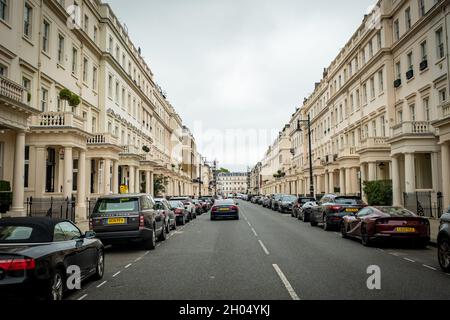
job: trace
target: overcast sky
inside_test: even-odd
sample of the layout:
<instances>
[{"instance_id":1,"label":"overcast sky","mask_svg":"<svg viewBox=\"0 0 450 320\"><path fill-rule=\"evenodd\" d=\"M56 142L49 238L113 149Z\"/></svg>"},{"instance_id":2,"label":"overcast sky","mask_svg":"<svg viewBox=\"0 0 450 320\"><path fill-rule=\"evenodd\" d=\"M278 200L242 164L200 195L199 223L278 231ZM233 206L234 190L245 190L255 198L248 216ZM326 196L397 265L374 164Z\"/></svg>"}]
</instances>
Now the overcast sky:
<instances>
[{"instance_id":1,"label":"overcast sky","mask_svg":"<svg viewBox=\"0 0 450 320\"><path fill-rule=\"evenodd\" d=\"M211 161L216 158L221 166L234 170L243 170L261 160L266 149L276 134L288 121L297 106L312 92L315 82L321 79L323 68L328 66L360 24L363 17L375 0L184 0L104 0L111 5L118 18L127 25L131 38L136 46L140 46L144 57L155 75L155 81L161 85L184 122L194 133L199 144L199 151ZM242 130L257 130L257 138L244 139ZM216 137L208 140L207 135ZM219 136L227 135L223 140Z\"/></svg>"}]
</instances>

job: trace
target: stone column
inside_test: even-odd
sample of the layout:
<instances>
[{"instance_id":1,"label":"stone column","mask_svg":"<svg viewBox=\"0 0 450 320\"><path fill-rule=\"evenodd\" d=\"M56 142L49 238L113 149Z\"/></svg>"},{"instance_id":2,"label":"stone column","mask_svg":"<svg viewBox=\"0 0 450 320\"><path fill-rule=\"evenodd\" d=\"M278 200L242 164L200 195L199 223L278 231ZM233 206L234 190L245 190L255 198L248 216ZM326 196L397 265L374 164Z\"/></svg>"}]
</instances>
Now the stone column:
<instances>
[{"instance_id":1,"label":"stone column","mask_svg":"<svg viewBox=\"0 0 450 320\"><path fill-rule=\"evenodd\" d=\"M329 193L334 193L335 182L334 181L334 171L330 171L329 174Z\"/></svg>"},{"instance_id":2,"label":"stone column","mask_svg":"<svg viewBox=\"0 0 450 320\"><path fill-rule=\"evenodd\" d=\"M317 175L316 178L316 194L321 194L322 192L322 182L321 175Z\"/></svg>"},{"instance_id":3,"label":"stone column","mask_svg":"<svg viewBox=\"0 0 450 320\"><path fill-rule=\"evenodd\" d=\"M79 150L78 164L77 187L76 215L77 219L83 220L86 219L86 150Z\"/></svg>"},{"instance_id":4,"label":"stone column","mask_svg":"<svg viewBox=\"0 0 450 320\"><path fill-rule=\"evenodd\" d=\"M111 160L109 159L105 159L104 162L104 185L103 183L104 187L103 193L106 195L110 194L111 192Z\"/></svg>"},{"instance_id":5,"label":"stone column","mask_svg":"<svg viewBox=\"0 0 450 320\"><path fill-rule=\"evenodd\" d=\"M366 181L366 177L365 168L364 164L361 164L360 170L361 178L361 182L364 187L364 182ZM364 192L362 189L362 197L366 202L367 200L367 198L366 200Z\"/></svg>"},{"instance_id":6,"label":"stone column","mask_svg":"<svg viewBox=\"0 0 450 320\"><path fill-rule=\"evenodd\" d=\"M112 190L113 194L118 194L119 192L119 163L116 159L114 162L113 160L113 169L112 186Z\"/></svg>"},{"instance_id":7,"label":"stone column","mask_svg":"<svg viewBox=\"0 0 450 320\"><path fill-rule=\"evenodd\" d=\"M86 193L89 197L91 194L90 186L91 184L91 172L92 168L91 167L91 160L93 159L87 158L86 157L85 165L86 163L86 168L85 183L85 187Z\"/></svg>"},{"instance_id":8,"label":"stone column","mask_svg":"<svg viewBox=\"0 0 450 320\"><path fill-rule=\"evenodd\" d=\"M36 153L35 176L35 196L38 198L42 198L45 192L46 167L46 148L44 147L35 147Z\"/></svg>"},{"instance_id":9,"label":"stone column","mask_svg":"<svg viewBox=\"0 0 450 320\"><path fill-rule=\"evenodd\" d=\"M73 189L73 151L72 147L65 147L64 156L64 173L63 190L63 194L64 198L71 198Z\"/></svg>"},{"instance_id":10,"label":"stone column","mask_svg":"<svg viewBox=\"0 0 450 320\"><path fill-rule=\"evenodd\" d=\"M351 186L351 173L350 168L346 168L345 171L345 186L346 194L350 194L352 193Z\"/></svg>"},{"instance_id":11,"label":"stone column","mask_svg":"<svg viewBox=\"0 0 450 320\"><path fill-rule=\"evenodd\" d=\"M441 170L442 176L442 183L443 203L443 209L446 209L450 207L450 145L448 144L442 144L441 147L441 154L442 172Z\"/></svg>"},{"instance_id":12,"label":"stone column","mask_svg":"<svg viewBox=\"0 0 450 320\"><path fill-rule=\"evenodd\" d=\"M129 178L128 183L128 191L130 194L135 193L135 167L133 166L129 166L128 169Z\"/></svg>"},{"instance_id":13,"label":"stone column","mask_svg":"<svg viewBox=\"0 0 450 320\"><path fill-rule=\"evenodd\" d=\"M145 182L146 180L146 192L147 194L151 194L151 193L150 176L151 172L147 170L146 172L145 170L146 177Z\"/></svg>"},{"instance_id":14,"label":"stone column","mask_svg":"<svg viewBox=\"0 0 450 320\"><path fill-rule=\"evenodd\" d=\"M355 167L351 169L351 173L352 185L353 193L355 194L359 194L360 192L360 188L358 176L358 168Z\"/></svg>"},{"instance_id":15,"label":"stone column","mask_svg":"<svg viewBox=\"0 0 450 320\"><path fill-rule=\"evenodd\" d=\"M155 197L153 196L155 196L154 191L154 173L152 172L150 172L150 192L151 196Z\"/></svg>"},{"instance_id":16,"label":"stone column","mask_svg":"<svg viewBox=\"0 0 450 320\"><path fill-rule=\"evenodd\" d=\"M405 191L406 193L410 193L415 192L416 187L415 184L415 157L414 153L406 153L405 156Z\"/></svg>"},{"instance_id":17,"label":"stone column","mask_svg":"<svg viewBox=\"0 0 450 320\"><path fill-rule=\"evenodd\" d=\"M136 167L135 170L135 193L140 193L140 171L138 167Z\"/></svg>"},{"instance_id":18,"label":"stone column","mask_svg":"<svg viewBox=\"0 0 450 320\"><path fill-rule=\"evenodd\" d=\"M329 188L329 173L327 172L325 172L324 180L325 182L325 190L324 190L326 194L330 193Z\"/></svg>"},{"instance_id":19,"label":"stone column","mask_svg":"<svg viewBox=\"0 0 450 320\"><path fill-rule=\"evenodd\" d=\"M431 167L432 173L431 171L432 179L432 187L435 192L441 191L439 189L439 163L438 154L437 152L433 152L432 154L431 152Z\"/></svg>"},{"instance_id":20,"label":"stone column","mask_svg":"<svg viewBox=\"0 0 450 320\"><path fill-rule=\"evenodd\" d=\"M11 216L26 216L24 205L24 172L25 150L25 132L21 131L16 133L16 138L14 154L13 185L12 187L13 195L11 210L10 212Z\"/></svg>"},{"instance_id":21,"label":"stone column","mask_svg":"<svg viewBox=\"0 0 450 320\"><path fill-rule=\"evenodd\" d=\"M400 175L399 163L399 159L396 157L392 157L392 161L391 165L392 171L391 170L392 178L393 199L393 205L396 206L400 206L402 205L400 185L400 178L399 173Z\"/></svg>"},{"instance_id":22,"label":"stone column","mask_svg":"<svg viewBox=\"0 0 450 320\"><path fill-rule=\"evenodd\" d=\"M374 162L369 162L368 165L368 181L375 181L376 179L376 163Z\"/></svg>"},{"instance_id":23,"label":"stone column","mask_svg":"<svg viewBox=\"0 0 450 320\"><path fill-rule=\"evenodd\" d=\"M344 170L343 168L339 170L339 175L340 181L339 179L340 189L340 193L341 195L345 195L346 194L345 183L345 168Z\"/></svg>"}]
</instances>

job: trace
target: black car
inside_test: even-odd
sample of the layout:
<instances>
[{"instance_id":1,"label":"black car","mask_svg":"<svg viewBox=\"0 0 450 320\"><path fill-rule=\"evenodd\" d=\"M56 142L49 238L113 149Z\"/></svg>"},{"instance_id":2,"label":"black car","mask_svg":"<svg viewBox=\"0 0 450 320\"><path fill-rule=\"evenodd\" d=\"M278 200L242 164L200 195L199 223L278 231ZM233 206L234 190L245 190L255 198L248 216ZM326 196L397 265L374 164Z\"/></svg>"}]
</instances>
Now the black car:
<instances>
[{"instance_id":1,"label":"black car","mask_svg":"<svg viewBox=\"0 0 450 320\"><path fill-rule=\"evenodd\" d=\"M70 221L47 218L31 217L7 218L0 219L0 297L23 298L42 298L50 300L61 300L67 288L66 283L69 266L76 266L80 268L81 281L91 277L97 280L102 279L104 272L104 247L101 241L95 238L95 232L89 231L84 234Z\"/></svg>"},{"instance_id":2,"label":"black car","mask_svg":"<svg viewBox=\"0 0 450 320\"><path fill-rule=\"evenodd\" d=\"M303 217L302 215L302 219L306 219L303 221L308 222L309 222L309 212L302 211L302 208L305 203L315 201L317 200L313 197L297 197L297 198L293 205L292 214L293 217L301 219L300 218L301 214L305 215L305 212L307 216Z\"/></svg>"},{"instance_id":3,"label":"black car","mask_svg":"<svg viewBox=\"0 0 450 320\"><path fill-rule=\"evenodd\" d=\"M223 219L232 218L236 220L239 220L239 210L238 203L237 203L232 199L227 199L223 200L217 200L211 210L211 217L210 215L211 220Z\"/></svg>"},{"instance_id":4,"label":"black car","mask_svg":"<svg viewBox=\"0 0 450 320\"><path fill-rule=\"evenodd\" d=\"M271 205L271 207L270 208L275 211L278 211L278 206L282 196L284 195L282 194L276 194L272 196Z\"/></svg>"},{"instance_id":5,"label":"black car","mask_svg":"<svg viewBox=\"0 0 450 320\"><path fill-rule=\"evenodd\" d=\"M145 249L154 249L156 245L156 239L162 241L166 239L165 217L162 212L154 209L155 203L152 197L146 194L128 194L124 195L116 195L101 197L97 201L90 219L90 224L98 237L105 244L114 244L122 242L138 242L143 244Z\"/></svg>"},{"instance_id":6,"label":"black car","mask_svg":"<svg viewBox=\"0 0 450 320\"><path fill-rule=\"evenodd\" d=\"M297 197L293 195L283 195L278 203L278 211L282 213L288 212L292 213L292 211L294 203L295 202Z\"/></svg>"},{"instance_id":7,"label":"black car","mask_svg":"<svg viewBox=\"0 0 450 320\"><path fill-rule=\"evenodd\" d=\"M317 206L311 208L310 221L311 226L317 226L320 222L323 226L323 230L327 231L334 229L339 230L342 222L342 218L347 215L355 215L363 208L367 206L361 199L360 197L352 196L338 196L333 194L329 194L322 197Z\"/></svg>"},{"instance_id":8,"label":"black car","mask_svg":"<svg viewBox=\"0 0 450 320\"><path fill-rule=\"evenodd\" d=\"M447 212L441 218L441 222L440 226L437 240L438 250L438 258L441 269L445 272L450 273L450 207Z\"/></svg>"},{"instance_id":9,"label":"black car","mask_svg":"<svg viewBox=\"0 0 450 320\"><path fill-rule=\"evenodd\" d=\"M185 225L189 220L190 213L186 209L183 203L183 202L176 200L170 200L169 203L175 215L176 223L178 225Z\"/></svg>"}]
</instances>

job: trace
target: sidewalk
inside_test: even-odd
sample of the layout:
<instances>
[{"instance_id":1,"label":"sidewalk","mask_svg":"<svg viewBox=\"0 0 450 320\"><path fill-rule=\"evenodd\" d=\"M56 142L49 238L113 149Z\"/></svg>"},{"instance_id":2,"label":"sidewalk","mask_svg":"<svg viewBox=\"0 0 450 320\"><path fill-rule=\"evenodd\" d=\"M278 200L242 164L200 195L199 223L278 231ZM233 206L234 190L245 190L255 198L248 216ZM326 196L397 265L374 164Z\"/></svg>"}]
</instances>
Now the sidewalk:
<instances>
[{"instance_id":1,"label":"sidewalk","mask_svg":"<svg viewBox=\"0 0 450 320\"><path fill-rule=\"evenodd\" d=\"M432 218L429 219L430 223L430 240L431 244L436 245L437 243L437 237L439 230L440 223L440 219Z\"/></svg>"}]
</instances>

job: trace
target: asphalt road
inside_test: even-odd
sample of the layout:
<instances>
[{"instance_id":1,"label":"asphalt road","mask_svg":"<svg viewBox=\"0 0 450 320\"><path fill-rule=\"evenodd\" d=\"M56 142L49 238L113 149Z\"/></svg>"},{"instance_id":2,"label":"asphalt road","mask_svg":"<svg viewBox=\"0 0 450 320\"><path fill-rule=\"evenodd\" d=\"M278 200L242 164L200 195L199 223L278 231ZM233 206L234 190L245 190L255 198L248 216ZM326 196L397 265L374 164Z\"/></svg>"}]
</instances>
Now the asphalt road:
<instances>
[{"instance_id":1,"label":"asphalt road","mask_svg":"<svg viewBox=\"0 0 450 320\"><path fill-rule=\"evenodd\" d=\"M171 300L244 300L337 299L450 299L450 275L441 272L437 263L435 248L422 249L389 247L377 248L363 247L358 241L342 239L337 232L326 232L319 228L314 228L287 215L278 213L241 200L241 217L240 221L209 221L209 214L205 214L170 235L169 239L158 244L156 250L150 252L131 246L108 248L106 255L106 272L103 281L84 283L82 290L70 294L67 298L74 300L158 299ZM372 265L379 266L381 273L381 290L369 290L367 286L367 268Z\"/></svg>"}]
</instances>

